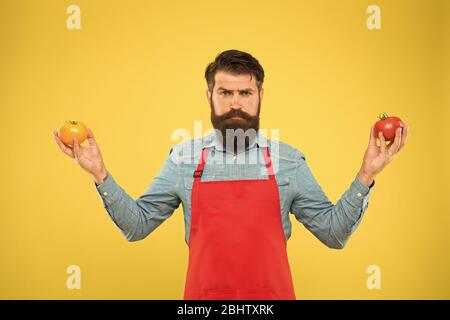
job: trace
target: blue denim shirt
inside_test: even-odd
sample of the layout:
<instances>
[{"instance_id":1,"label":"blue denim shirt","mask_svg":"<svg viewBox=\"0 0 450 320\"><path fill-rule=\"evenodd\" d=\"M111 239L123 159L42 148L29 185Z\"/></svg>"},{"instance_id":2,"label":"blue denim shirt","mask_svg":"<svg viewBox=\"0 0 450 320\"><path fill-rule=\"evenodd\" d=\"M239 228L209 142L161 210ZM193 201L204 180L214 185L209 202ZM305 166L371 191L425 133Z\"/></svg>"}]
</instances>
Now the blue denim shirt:
<instances>
[{"instance_id":1,"label":"blue denim shirt","mask_svg":"<svg viewBox=\"0 0 450 320\"><path fill-rule=\"evenodd\" d=\"M171 216L182 202L185 226L185 242L189 244L189 237L191 213L191 199L193 180L193 173L196 169L201 155L202 148L209 148L208 154L201 181L248 179L268 179L262 148L268 145L280 196L280 216L286 240L290 238L292 225L289 217L290 213L323 243L329 248L342 249L360 223L368 204L375 182L369 187L365 186L356 175L345 192L336 204L331 203L313 175L302 152L278 140L269 140L259 132L248 148L241 148L236 154L225 149L213 132L201 138L183 141L173 147L159 172L142 195L136 201L115 181L110 171L102 184L95 185L103 202L104 207L113 221L128 241L135 241L143 239Z\"/></svg>"}]
</instances>

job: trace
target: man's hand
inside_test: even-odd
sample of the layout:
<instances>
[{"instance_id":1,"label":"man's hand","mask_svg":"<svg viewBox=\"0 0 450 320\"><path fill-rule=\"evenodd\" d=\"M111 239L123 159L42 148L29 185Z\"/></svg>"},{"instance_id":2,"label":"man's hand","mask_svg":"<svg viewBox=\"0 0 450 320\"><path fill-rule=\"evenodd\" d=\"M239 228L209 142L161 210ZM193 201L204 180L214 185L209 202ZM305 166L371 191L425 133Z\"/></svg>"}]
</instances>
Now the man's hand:
<instances>
[{"instance_id":1,"label":"man's hand","mask_svg":"<svg viewBox=\"0 0 450 320\"><path fill-rule=\"evenodd\" d=\"M103 161L102 154L93 134L92 130L88 127L88 132L87 139L90 145L86 146L81 146L75 137L73 140L73 147L66 146L59 138L57 133L55 130L53 133L55 140L62 152L74 160L82 168L90 174L91 174L97 184L102 184L108 173Z\"/></svg>"},{"instance_id":2,"label":"man's hand","mask_svg":"<svg viewBox=\"0 0 450 320\"><path fill-rule=\"evenodd\" d=\"M387 144L382 133L379 132L380 146L377 146L377 138L374 132L374 126L371 126L369 144L364 155L363 163L357 177L368 187L371 185L376 175L383 170L384 167L393 160L396 155L406 144L409 126L405 124L404 128L397 129L394 141L389 144Z\"/></svg>"}]
</instances>

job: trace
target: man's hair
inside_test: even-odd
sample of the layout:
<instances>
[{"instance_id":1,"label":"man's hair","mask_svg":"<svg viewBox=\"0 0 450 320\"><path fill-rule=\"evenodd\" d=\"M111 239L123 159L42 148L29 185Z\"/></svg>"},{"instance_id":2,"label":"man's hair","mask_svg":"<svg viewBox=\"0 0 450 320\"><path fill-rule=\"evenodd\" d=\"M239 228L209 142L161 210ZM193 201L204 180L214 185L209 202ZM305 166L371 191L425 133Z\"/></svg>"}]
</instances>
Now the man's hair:
<instances>
[{"instance_id":1,"label":"man's hair","mask_svg":"<svg viewBox=\"0 0 450 320\"><path fill-rule=\"evenodd\" d=\"M227 50L217 55L214 61L208 65L205 71L205 77L210 93L213 90L215 82L215 74L219 71L225 71L235 75L249 74L255 77L258 90L261 90L264 79L264 71L258 60L248 53L237 50Z\"/></svg>"}]
</instances>

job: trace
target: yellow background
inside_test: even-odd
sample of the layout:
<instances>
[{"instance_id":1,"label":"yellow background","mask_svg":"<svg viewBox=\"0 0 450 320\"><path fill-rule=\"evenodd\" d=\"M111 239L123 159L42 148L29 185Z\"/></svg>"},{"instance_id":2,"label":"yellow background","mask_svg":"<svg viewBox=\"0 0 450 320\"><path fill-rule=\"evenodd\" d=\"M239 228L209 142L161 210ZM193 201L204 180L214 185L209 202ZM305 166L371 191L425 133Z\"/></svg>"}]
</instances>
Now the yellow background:
<instances>
[{"instance_id":1,"label":"yellow background","mask_svg":"<svg viewBox=\"0 0 450 320\"><path fill-rule=\"evenodd\" d=\"M193 132L194 120L203 120L203 130L210 129L209 108L205 95L204 68L222 50L237 49L249 52L259 60L266 72L265 93L261 116L261 128L280 128L280 139L301 150L317 180L333 203L337 202L359 170L368 139L370 126L382 112L401 117L411 128L407 145L376 179L376 185L364 219L344 250L329 250L291 216L294 231L288 243L289 257L298 299L450 299L449 135L449 1L198 1L34 1L0 0L0 108L1 184L0 197L0 299L182 299L189 248L185 245L182 207L142 242L128 243L107 215L90 176L59 151L51 132L64 120L81 120L91 127L101 148L107 166L119 184L135 199L144 192L166 158L172 144L171 133L179 127ZM382 30L369 31L366 26L367 8L372 3L381 7ZM81 30L68 30L66 9L72 3L81 7ZM68 290L66 268L73 264L81 267L81 290ZM366 286L368 265L378 265L381 269L381 290L369 290Z\"/></svg>"}]
</instances>

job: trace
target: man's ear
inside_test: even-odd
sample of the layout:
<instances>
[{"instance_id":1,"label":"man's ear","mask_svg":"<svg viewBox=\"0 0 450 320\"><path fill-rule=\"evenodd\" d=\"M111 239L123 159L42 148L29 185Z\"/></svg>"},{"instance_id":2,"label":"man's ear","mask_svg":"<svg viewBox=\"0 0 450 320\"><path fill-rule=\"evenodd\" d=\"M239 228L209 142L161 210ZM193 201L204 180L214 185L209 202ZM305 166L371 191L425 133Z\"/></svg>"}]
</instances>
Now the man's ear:
<instances>
[{"instance_id":1,"label":"man's ear","mask_svg":"<svg viewBox=\"0 0 450 320\"><path fill-rule=\"evenodd\" d=\"M260 101L261 103L263 98L264 92L264 88L261 88L260 93Z\"/></svg>"},{"instance_id":2,"label":"man's ear","mask_svg":"<svg viewBox=\"0 0 450 320\"><path fill-rule=\"evenodd\" d=\"M209 104L211 97L211 92L210 94L209 89L206 89L206 96L208 103Z\"/></svg>"}]
</instances>

